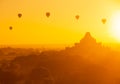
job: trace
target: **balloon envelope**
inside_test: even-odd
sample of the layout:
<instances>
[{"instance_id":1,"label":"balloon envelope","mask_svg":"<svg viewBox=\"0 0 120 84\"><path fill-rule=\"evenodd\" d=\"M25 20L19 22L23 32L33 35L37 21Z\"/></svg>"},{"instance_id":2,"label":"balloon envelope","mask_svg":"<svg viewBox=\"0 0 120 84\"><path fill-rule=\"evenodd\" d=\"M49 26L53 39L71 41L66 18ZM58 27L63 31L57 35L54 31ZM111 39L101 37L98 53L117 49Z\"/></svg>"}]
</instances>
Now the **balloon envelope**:
<instances>
[{"instance_id":1,"label":"balloon envelope","mask_svg":"<svg viewBox=\"0 0 120 84\"><path fill-rule=\"evenodd\" d=\"M50 13L48 12L46 12L46 16L49 17L50 15Z\"/></svg>"},{"instance_id":2,"label":"balloon envelope","mask_svg":"<svg viewBox=\"0 0 120 84\"><path fill-rule=\"evenodd\" d=\"M11 26L8 28L11 30L14 28Z\"/></svg>"},{"instance_id":3,"label":"balloon envelope","mask_svg":"<svg viewBox=\"0 0 120 84\"><path fill-rule=\"evenodd\" d=\"M103 24L105 24L107 20L104 18L101 20Z\"/></svg>"},{"instance_id":4,"label":"balloon envelope","mask_svg":"<svg viewBox=\"0 0 120 84\"><path fill-rule=\"evenodd\" d=\"M20 18L23 16L21 15L23 14L19 13L18 16Z\"/></svg>"},{"instance_id":5,"label":"balloon envelope","mask_svg":"<svg viewBox=\"0 0 120 84\"><path fill-rule=\"evenodd\" d=\"M74 17L78 20L79 19L79 15L77 15Z\"/></svg>"}]
</instances>

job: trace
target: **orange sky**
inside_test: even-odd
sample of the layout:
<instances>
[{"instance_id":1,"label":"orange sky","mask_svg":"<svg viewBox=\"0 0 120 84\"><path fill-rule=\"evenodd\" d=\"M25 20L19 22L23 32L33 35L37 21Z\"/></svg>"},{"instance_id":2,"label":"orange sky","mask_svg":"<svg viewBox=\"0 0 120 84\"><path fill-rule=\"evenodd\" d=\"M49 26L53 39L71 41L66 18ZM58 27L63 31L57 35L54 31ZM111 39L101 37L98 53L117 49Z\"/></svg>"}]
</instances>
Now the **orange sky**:
<instances>
[{"instance_id":1,"label":"orange sky","mask_svg":"<svg viewBox=\"0 0 120 84\"><path fill-rule=\"evenodd\" d=\"M79 41L83 36L85 33L89 31L97 40L97 41L108 42L115 42L114 38L112 38L110 33L109 32L111 25L110 20L112 16L116 10L120 10L120 1L110 0L0 0L0 12L1 10L0 17L0 44L4 45L9 44L7 45L16 44L72 44ZM107 19L107 23L106 24L102 24L101 20L102 18L106 18ZM51 15L48 19L45 15L46 12L50 12ZM17 15L19 12L23 14L22 18L18 18ZM76 20L74 16L78 14L80 16L79 20ZM9 26L13 26L13 30L11 31L9 30Z\"/></svg>"}]
</instances>

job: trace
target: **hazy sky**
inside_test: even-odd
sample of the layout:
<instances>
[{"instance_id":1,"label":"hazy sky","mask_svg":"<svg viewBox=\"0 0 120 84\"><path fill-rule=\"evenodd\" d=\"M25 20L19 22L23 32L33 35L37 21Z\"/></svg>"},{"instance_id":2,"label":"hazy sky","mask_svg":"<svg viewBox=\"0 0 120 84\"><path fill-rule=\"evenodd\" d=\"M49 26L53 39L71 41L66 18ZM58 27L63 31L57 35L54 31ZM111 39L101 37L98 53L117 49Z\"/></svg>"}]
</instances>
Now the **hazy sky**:
<instances>
[{"instance_id":1,"label":"hazy sky","mask_svg":"<svg viewBox=\"0 0 120 84\"><path fill-rule=\"evenodd\" d=\"M118 1L112 0L0 0L0 44L69 44L77 42L82 38L85 33L89 31L97 40L97 41L108 42L114 42L114 38L110 37L112 33L108 32L111 30L111 19L114 14L116 11L120 11L120 4L119 0ZM102 18L106 18L107 20L106 24L102 24L101 20ZM51 15L48 19L45 15L46 12L50 12ZM18 18L17 13L21 13L23 14L22 18ZM75 15L80 15L80 16L79 20L75 20ZM13 30L9 30L9 26L13 26Z\"/></svg>"}]
</instances>

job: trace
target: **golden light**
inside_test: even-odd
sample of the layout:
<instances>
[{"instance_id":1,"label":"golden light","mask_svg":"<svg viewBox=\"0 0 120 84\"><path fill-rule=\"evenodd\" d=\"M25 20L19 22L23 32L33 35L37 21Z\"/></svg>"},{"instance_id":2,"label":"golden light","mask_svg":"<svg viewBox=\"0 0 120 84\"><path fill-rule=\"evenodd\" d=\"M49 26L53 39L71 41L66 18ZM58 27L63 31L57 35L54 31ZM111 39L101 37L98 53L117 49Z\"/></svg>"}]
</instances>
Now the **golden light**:
<instances>
[{"instance_id":1,"label":"golden light","mask_svg":"<svg viewBox=\"0 0 120 84\"><path fill-rule=\"evenodd\" d=\"M120 11L118 11L114 13L111 18L111 24L110 27L111 25L110 33L112 36L113 37L118 41L120 41Z\"/></svg>"}]
</instances>

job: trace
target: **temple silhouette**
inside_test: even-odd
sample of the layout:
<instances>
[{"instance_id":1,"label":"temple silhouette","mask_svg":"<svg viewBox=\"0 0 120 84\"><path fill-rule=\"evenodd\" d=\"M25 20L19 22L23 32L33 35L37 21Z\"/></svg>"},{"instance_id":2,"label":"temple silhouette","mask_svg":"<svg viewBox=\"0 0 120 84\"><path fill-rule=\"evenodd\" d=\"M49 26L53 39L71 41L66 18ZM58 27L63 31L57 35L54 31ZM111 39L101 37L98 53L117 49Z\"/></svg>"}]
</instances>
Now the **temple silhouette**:
<instances>
[{"instance_id":1,"label":"temple silhouette","mask_svg":"<svg viewBox=\"0 0 120 84\"><path fill-rule=\"evenodd\" d=\"M75 43L74 46L70 47L66 47L65 53L66 52L70 53L69 54L82 56L87 57L92 57L95 56L93 57L97 56L97 58L102 57L102 58L106 57L106 56L110 50L110 48L103 46L102 43L96 41L96 39L92 37L93 36L89 33L91 32L86 32L85 36L81 39L79 43Z\"/></svg>"}]
</instances>

